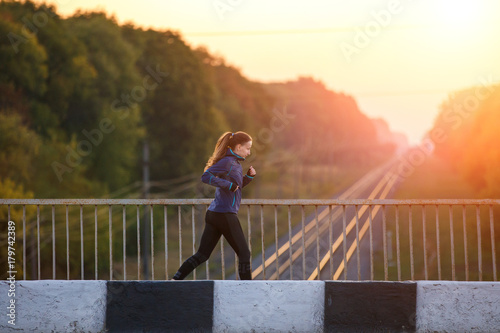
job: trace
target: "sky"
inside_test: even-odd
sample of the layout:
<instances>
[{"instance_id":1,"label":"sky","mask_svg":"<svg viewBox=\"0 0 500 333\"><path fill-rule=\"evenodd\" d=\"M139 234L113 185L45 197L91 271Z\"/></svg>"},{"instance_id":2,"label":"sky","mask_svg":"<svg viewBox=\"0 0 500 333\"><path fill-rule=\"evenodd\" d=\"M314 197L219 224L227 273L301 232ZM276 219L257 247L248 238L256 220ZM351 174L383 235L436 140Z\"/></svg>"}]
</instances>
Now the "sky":
<instances>
[{"instance_id":1,"label":"sky","mask_svg":"<svg viewBox=\"0 0 500 333\"><path fill-rule=\"evenodd\" d=\"M139 1L121 0L50 0L62 15L70 15L77 9L91 10L98 9L114 15L119 23L132 22L144 28L171 29L180 32L186 42L193 47L204 46L212 53L221 56L230 64L238 68L249 79L265 82L290 81L302 76L309 76L321 81L331 90L352 95L356 100L362 112L372 118L385 118L392 130L406 133L411 143L418 143L432 126L440 105L453 91L500 82L500 45L496 37L500 28L500 0L358 0L354 1L320 0L143 0Z\"/></svg>"}]
</instances>

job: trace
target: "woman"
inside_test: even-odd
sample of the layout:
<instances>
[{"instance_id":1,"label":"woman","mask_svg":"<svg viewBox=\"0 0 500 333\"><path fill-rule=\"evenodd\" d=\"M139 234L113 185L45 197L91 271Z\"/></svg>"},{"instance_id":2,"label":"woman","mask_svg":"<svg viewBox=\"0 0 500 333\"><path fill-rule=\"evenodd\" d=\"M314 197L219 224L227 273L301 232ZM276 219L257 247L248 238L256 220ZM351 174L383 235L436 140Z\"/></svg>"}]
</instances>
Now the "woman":
<instances>
[{"instance_id":1,"label":"woman","mask_svg":"<svg viewBox=\"0 0 500 333\"><path fill-rule=\"evenodd\" d=\"M201 178L203 182L216 187L215 199L210 205L205 216L205 228L202 235L198 251L184 262L174 276L173 280L182 280L198 266L208 259L223 234L239 258L239 275L241 280L251 280L250 252L237 216L241 199L241 189L249 183L257 173L251 165L247 173L243 175L241 163L249 155L252 144L252 138L247 133L239 131L235 133L225 132L218 140L213 153L206 164L205 171Z\"/></svg>"}]
</instances>

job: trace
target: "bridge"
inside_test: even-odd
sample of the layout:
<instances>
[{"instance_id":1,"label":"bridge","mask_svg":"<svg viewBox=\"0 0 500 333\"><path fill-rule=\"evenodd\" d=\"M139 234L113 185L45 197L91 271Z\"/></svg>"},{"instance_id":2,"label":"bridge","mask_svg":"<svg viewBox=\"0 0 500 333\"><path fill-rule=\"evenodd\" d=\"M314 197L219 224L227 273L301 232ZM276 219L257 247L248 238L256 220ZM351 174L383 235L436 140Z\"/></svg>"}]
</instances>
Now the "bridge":
<instances>
[{"instance_id":1,"label":"bridge","mask_svg":"<svg viewBox=\"0 0 500 333\"><path fill-rule=\"evenodd\" d=\"M239 215L252 255L252 281L239 281L237 274L237 258L224 240L204 265L197 268L187 281L168 281L183 261L196 251L198 238L203 229L203 215L212 199L0 199L0 208L7 207L9 225L16 238L3 262L12 264L16 283L4 282L0 284L2 304L16 300L17 327L1 321L1 332L33 330L86 332L163 331L208 331L228 332L237 331L303 331L498 332L500 325L500 286L497 274L495 240L495 222L500 199L484 199L396 200L389 197L400 178L389 164L374 170L333 198L308 200L290 199L243 199ZM15 297L7 296L12 287L16 290Z\"/></svg>"}]
</instances>

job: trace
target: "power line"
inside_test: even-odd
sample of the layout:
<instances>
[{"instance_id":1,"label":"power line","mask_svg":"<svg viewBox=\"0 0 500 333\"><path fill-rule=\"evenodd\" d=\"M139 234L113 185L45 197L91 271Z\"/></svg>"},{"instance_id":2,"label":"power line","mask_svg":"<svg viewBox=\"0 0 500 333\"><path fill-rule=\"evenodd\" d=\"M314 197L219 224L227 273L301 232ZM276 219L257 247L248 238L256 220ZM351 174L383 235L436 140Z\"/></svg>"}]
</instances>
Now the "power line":
<instances>
[{"instance_id":1,"label":"power line","mask_svg":"<svg viewBox=\"0 0 500 333\"><path fill-rule=\"evenodd\" d=\"M370 97L397 96L418 95L422 95L439 94L446 93L451 94L458 91L463 90L463 89L452 88L448 89L441 88L439 89L424 89L418 90L396 91L388 91L358 92L360 93L352 92L348 93L355 97ZM496 85L500 83L500 82L496 81L491 83L491 85ZM469 88L473 88L476 86L472 86Z\"/></svg>"},{"instance_id":2,"label":"power line","mask_svg":"<svg viewBox=\"0 0 500 333\"><path fill-rule=\"evenodd\" d=\"M208 37L231 36L243 36L266 35L293 34L303 34L326 33L333 33L352 32L356 29L364 29L364 26L346 26L344 27L332 27L328 28L306 29L296 29L274 30L261 30L239 31L224 31L202 32L183 32L183 35L195 37ZM383 27L382 30L403 30L416 29L429 28L429 25L392 25L394 26Z\"/></svg>"},{"instance_id":3,"label":"power line","mask_svg":"<svg viewBox=\"0 0 500 333\"><path fill-rule=\"evenodd\" d=\"M358 93L354 92L349 93L357 97L369 97L396 96L417 95L440 94L445 93L449 93L453 91L452 89L429 89L427 90L419 90L397 91L386 91L362 92Z\"/></svg>"}]
</instances>

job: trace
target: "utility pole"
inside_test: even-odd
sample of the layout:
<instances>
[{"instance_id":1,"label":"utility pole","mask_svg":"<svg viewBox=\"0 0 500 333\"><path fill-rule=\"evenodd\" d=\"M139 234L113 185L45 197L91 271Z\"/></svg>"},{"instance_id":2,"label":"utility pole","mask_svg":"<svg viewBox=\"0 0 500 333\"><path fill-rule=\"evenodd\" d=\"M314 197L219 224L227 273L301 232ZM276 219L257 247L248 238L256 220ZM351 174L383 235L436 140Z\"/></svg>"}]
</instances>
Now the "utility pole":
<instances>
[{"instance_id":1,"label":"utility pole","mask_svg":"<svg viewBox=\"0 0 500 333\"><path fill-rule=\"evenodd\" d=\"M149 220L149 205L145 205L144 210L144 219L143 217L144 224L142 240L143 245L142 258L143 279L149 279L149 258L150 242L149 237L150 233ZM150 186L149 183L149 146L147 141L144 141L143 146L143 197L147 200L149 197Z\"/></svg>"}]
</instances>

